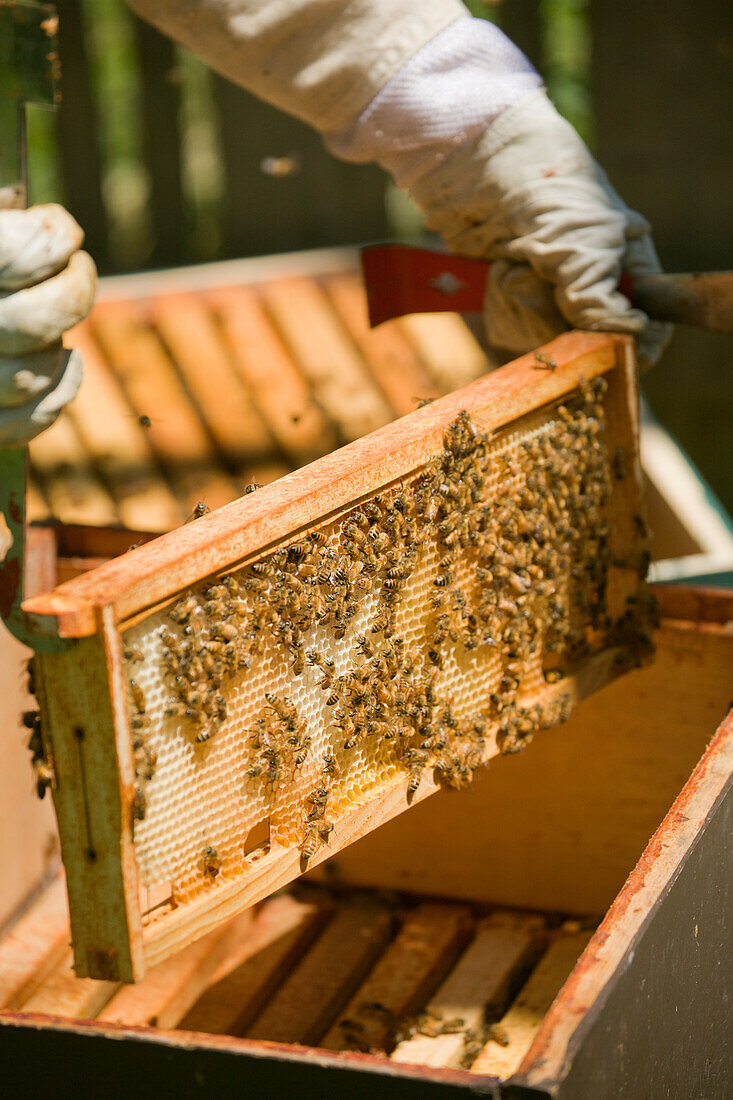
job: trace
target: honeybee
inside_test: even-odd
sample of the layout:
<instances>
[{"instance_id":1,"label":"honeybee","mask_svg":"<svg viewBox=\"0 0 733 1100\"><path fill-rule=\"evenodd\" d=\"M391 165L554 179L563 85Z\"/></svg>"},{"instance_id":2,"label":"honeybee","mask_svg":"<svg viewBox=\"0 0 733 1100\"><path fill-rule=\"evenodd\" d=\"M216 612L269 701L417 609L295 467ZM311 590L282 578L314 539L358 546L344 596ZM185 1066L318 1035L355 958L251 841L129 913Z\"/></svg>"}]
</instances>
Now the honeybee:
<instances>
[{"instance_id":1,"label":"honeybee","mask_svg":"<svg viewBox=\"0 0 733 1100\"><path fill-rule=\"evenodd\" d=\"M270 707L281 721L287 725L295 724L297 718L297 710L289 697L285 696L281 697L271 693L265 692L265 698Z\"/></svg>"},{"instance_id":2,"label":"honeybee","mask_svg":"<svg viewBox=\"0 0 733 1100\"><path fill-rule=\"evenodd\" d=\"M188 622L199 606L199 602L196 596L189 595L173 605L169 612L169 617L175 622L182 624Z\"/></svg>"},{"instance_id":3,"label":"honeybee","mask_svg":"<svg viewBox=\"0 0 733 1100\"><path fill-rule=\"evenodd\" d=\"M313 858L321 845L318 824L316 821L307 821L304 826L301 843L301 858L305 862Z\"/></svg>"},{"instance_id":4,"label":"honeybee","mask_svg":"<svg viewBox=\"0 0 733 1100\"><path fill-rule=\"evenodd\" d=\"M208 844L203 850L202 859L202 863L204 875L213 880L218 876L222 868L223 861L217 849Z\"/></svg>"},{"instance_id":5,"label":"honeybee","mask_svg":"<svg viewBox=\"0 0 733 1100\"><path fill-rule=\"evenodd\" d=\"M306 736L302 740L298 754L295 759L295 766L298 767L302 766L306 759L310 750L312 739L310 736Z\"/></svg>"},{"instance_id":6,"label":"honeybee","mask_svg":"<svg viewBox=\"0 0 733 1100\"><path fill-rule=\"evenodd\" d=\"M335 755L326 752L323 757L323 773L329 777L337 777L340 771Z\"/></svg>"},{"instance_id":7,"label":"honeybee","mask_svg":"<svg viewBox=\"0 0 733 1100\"><path fill-rule=\"evenodd\" d=\"M132 802L132 813L133 821L141 821L145 818L147 810L147 796L141 786L136 786L134 790L134 794Z\"/></svg>"},{"instance_id":8,"label":"honeybee","mask_svg":"<svg viewBox=\"0 0 733 1100\"><path fill-rule=\"evenodd\" d=\"M140 713L144 714L146 709L145 698L144 692L135 679L130 679L129 684L130 691L135 707Z\"/></svg>"},{"instance_id":9,"label":"honeybee","mask_svg":"<svg viewBox=\"0 0 733 1100\"><path fill-rule=\"evenodd\" d=\"M129 662L136 662L138 663L143 661L144 657L143 651L137 646L125 646L123 649L123 658Z\"/></svg>"}]
</instances>

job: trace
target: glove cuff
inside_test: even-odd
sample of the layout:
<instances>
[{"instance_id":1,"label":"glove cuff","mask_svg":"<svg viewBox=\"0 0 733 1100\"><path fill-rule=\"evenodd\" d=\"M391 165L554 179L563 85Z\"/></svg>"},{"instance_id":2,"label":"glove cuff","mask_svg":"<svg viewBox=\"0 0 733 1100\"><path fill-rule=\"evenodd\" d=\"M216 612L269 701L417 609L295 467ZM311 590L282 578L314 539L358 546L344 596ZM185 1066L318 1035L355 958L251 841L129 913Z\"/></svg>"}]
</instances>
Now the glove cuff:
<instances>
[{"instance_id":1,"label":"glove cuff","mask_svg":"<svg viewBox=\"0 0 733 1100\"><path fill-rule=\"evenodd\" d=\"M493 24L467 15L457 19L416 52L387 83L353 124L326 137L327 148L339 158L357 162L376 161L391 173L398 186L410 186L488 126L508 108L536 89L542 80L522 52Z\"/></svg>"}]
</instances>

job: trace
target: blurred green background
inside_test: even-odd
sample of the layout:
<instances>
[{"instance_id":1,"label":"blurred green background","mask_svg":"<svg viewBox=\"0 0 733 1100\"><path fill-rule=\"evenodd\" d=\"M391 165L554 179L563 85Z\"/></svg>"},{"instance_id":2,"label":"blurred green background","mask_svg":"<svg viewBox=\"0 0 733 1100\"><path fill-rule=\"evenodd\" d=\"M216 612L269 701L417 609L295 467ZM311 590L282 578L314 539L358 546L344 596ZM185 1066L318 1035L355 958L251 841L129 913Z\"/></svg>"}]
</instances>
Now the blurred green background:
<instances>
[{"instance_id":1,"label":"blurred green background","mask_svg":"<svg viewBox=\"0 0 733 1100\"><path fill-rule=\"evenodd\" d=\"M377 168L341 164L330 157L310 130L211 73L203 63L133 17L123 0L59 0L63 102L58 118L41 110L31 111L30 150L32 200L64 200L86 230L88 246L104 274L250 255L351 243L388 236L411 237L420 232L420 214ZM625 199L651 219L663 264L669 271L732 268L733 219L730 120L733 104L733 5L716 0L670 0L662 7L621 0L502 0L467 0L472 14L498 22L542 72L555 103L587 140ZM656 413L683 444L729 509L733 509L733 469L728 441L733 392L731 337L680 329L660 366L645 381L645 391ZM262 169L268 158L286 157L296 171L275 176Z\"/></svg>"}]
</instances>

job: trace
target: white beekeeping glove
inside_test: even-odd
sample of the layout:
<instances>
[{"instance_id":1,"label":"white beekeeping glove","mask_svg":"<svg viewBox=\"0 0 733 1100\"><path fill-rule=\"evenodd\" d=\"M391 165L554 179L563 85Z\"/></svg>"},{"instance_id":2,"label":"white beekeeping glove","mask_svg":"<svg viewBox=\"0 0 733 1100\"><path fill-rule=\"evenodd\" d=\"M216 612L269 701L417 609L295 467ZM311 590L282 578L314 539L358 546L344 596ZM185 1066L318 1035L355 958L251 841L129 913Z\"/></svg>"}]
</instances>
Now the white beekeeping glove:
<instances>
[{"instance_id":1,"label":"white beekeeping glove","mask_svg":"<svg viewBox=\"0 0 733 1100\"><path fill-rule=\"evenodd\" d=\"M614 289L623 266L633 275L660 270L645 220L627 209L610 188L578 135L555 111L540 88L541 80L517 48L492 24L470 17L458 0L128 0L139 14L202 56L221 73L320 130L332 152L346 160L381 163L426 211L429 226L441 232L452 250L493 260L485 313L490 342L513 351L528 351L570 325L633 332L647 361L655 361L668 337L669 327L652 324Z\"/></svg>"},{"instance_id":2,"label":"white beekeeping glove","mask_svg":"<svg viewBox=\"0 0 733 1100\"><path fill-rule=\"evenodd\" d=\"M452 252L492 260L483 313L490 344L517 353L529 351L570 327L633 333L644 365L655 363L669 338L672 327L652 322L616 290L623 269L636 276L661 271L647 221L622 202L572 126L553 108L529 62L493 24L462 16L422 48L387 84L352 125L327 137L328 146L341 157L359 161L378 160L411 195L426 214L428 227L439 232Z\"/></svg>"},{"instance_id":3,"label":"white beekeeping glove","mask_svg":"<svg viewBox=\"0 0 733 1100\"><path fill-rule=\"evenodd\" d=\"M13 209L0 210L0 446L24 444L53 422L65 404L75 396L81 380L81 361L77 353L63 350L62 335L87 314L93 302L96 285L96 270L91 257L80 249L84 235L74 219L59 205L40 205L23 210Z\"/></svg>"}]
</instances>

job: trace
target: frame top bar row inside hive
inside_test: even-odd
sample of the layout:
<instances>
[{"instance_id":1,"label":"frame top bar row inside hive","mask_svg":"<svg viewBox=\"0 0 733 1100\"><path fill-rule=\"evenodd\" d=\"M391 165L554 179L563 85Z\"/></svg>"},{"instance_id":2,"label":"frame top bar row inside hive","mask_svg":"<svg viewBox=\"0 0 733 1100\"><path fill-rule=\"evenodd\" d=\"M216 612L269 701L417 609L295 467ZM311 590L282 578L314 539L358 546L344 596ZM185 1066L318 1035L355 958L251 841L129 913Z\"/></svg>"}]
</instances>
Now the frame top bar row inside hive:
<instances>
[{"instance_id":1,"label":"frame top bar row inside hive","mask_svg":"<svg viewBox=\"0 0 733 1100\"><path fill-rule=\"evenodd\" d=\"M470 402L461 388L269 485L161 537L25 603L27 612L52 620L51 630L67 638L88 636L96 631L100 609L110 608L115 621L123 624L164 603L188 586L223 569L239 565L286 537L295 537L320 521L335 518L341 510L381 487L392 484L416 470L439 448L443 431L467 403L481 430L497 431L517 417L559 399L575 387L582 376L589 379L612 368L629 339L614 335L573 332L562 335L544 350L556 363L555 369L539 369L534 353L516 360L501 371L470 384Z\"/></svg>"}]
</instances>

